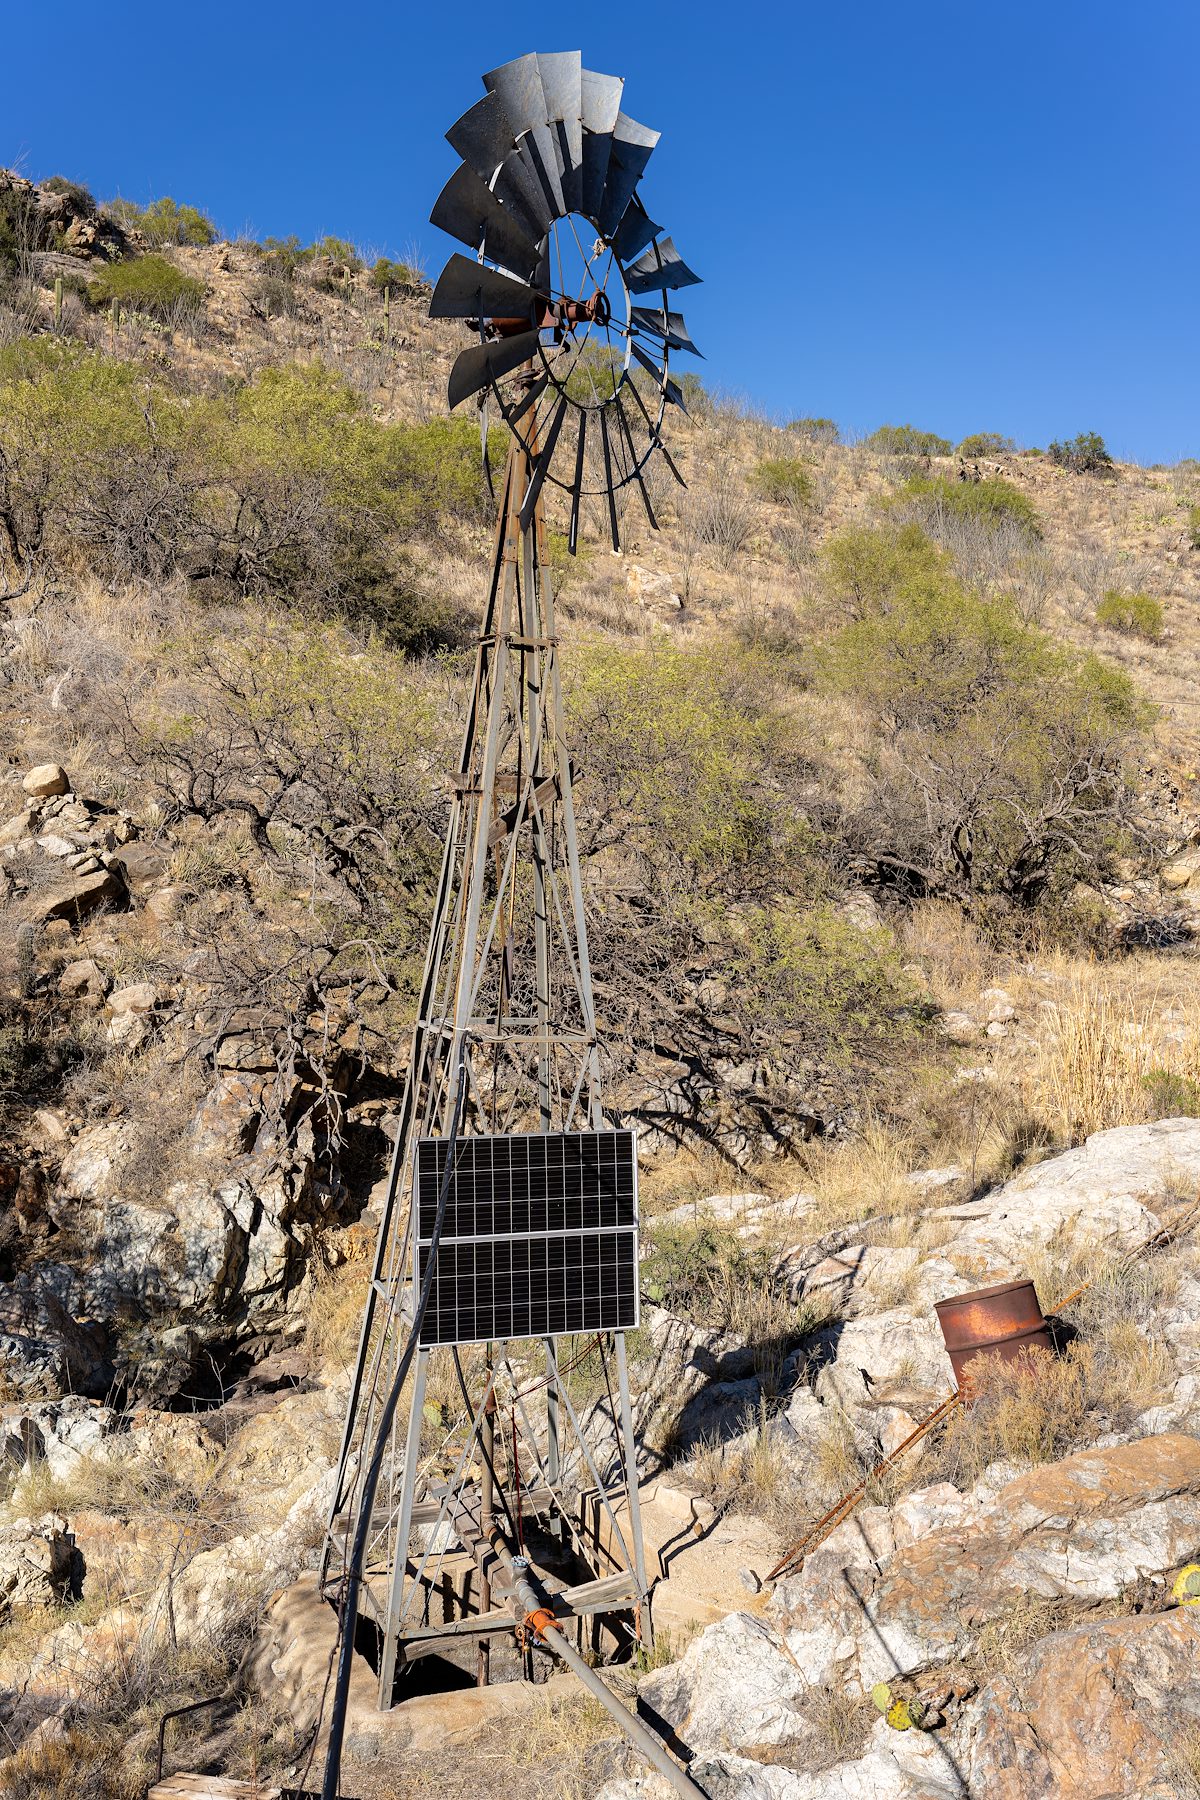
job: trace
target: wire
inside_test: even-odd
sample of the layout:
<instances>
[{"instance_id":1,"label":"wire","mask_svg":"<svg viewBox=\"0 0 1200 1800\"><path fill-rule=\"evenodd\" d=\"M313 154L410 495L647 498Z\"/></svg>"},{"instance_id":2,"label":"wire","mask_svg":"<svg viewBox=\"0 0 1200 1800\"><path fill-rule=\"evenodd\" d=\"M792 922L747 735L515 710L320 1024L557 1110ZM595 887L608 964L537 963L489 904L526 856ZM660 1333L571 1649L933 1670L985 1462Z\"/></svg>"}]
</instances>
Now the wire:
<instances>
[{"instance_id":1,"label":"wire","mask_svg":"<svg viewBox=\"0 0 1200 1800\"><path fill-rule=\"evenodd\" d=\"M341 1759L354 1654L359 1595L374 1504L398 1401L415 1353L433 1285L438 1250L454 1168L453 1156L447 1156L428 1252L428 1259L410 1331L381 1414L372 1458L362 1488L359 1513L341 1606L339 1655L321 1800L338 1800ZM467 1037L460 1041L455 1099L447 1137L452 1144L458 1134L466 1083L465 1068ZM398 1554L404 1555L404 1547L398 1546Z\"/></svg>"}]
</instances>

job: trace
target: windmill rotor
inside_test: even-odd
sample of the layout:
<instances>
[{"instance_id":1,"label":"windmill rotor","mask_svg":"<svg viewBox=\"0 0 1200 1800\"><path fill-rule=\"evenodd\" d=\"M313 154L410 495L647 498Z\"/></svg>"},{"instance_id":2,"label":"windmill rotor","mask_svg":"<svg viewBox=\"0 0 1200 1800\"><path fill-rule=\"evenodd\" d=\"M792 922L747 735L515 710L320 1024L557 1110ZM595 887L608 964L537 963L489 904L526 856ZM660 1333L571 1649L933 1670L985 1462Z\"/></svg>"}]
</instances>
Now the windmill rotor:
<instances>
[{"instance_id":1,"label":"windmill rotor","mask_svg":"<svg viewBox=\"0 0 1200 1800\"><path fill-rule=\"evenodd\" d=\"M430 219L473 253L451 255L432 293L430 317L464 322L476 338L458 354L448 382L449 405L493 402L530 461L529 485L521 510L526 521L546 484L570 495L569 548L576 549L580 503L584 497L606 499L614 546L619 547L615 496L623 487L638 487L651 525L656 524L643 473L657 450L677 480L682 480L662 441L667 407L683 407L683 392L670 372L673 357L699 353L672 297L700 280L645 208L637 191L660 135L623 111L624 81L584 68L579 52L529 53L484 75L485 94L445 135L463 160L444 186Z\"/></svg>"}]
</instances>

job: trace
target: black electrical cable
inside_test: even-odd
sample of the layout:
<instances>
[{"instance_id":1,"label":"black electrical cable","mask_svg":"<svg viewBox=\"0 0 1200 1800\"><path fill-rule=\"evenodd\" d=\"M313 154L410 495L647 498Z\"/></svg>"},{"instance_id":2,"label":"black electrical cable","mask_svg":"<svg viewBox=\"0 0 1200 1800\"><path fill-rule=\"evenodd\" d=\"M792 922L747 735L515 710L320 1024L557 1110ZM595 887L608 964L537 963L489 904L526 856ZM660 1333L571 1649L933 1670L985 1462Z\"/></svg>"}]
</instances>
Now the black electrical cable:
<instances>
[{"instance_id":1,"label":"black electrical cable","mask_svg":"<svg viewBox=\"0 0 1200 1800\"><path fill-rule=\"evenodd\" d=\"M415 1352L433 1284L438 1249L454 1167L452 1156L447 1157L429 1246L427 1264L410 1331L382 1411L371 1462L366 1472L341 1609L339 1655L321 1800L338 1800L341 1760L354 1652L359 1594L375 1498L397 1406ZM452 1144L457 1137L464 1097L466 1038L460 1045L456 1092L448 1137ZM406 1547L398 1545L397 1555L404 1556Z\"/></svg>"}]
</instances>

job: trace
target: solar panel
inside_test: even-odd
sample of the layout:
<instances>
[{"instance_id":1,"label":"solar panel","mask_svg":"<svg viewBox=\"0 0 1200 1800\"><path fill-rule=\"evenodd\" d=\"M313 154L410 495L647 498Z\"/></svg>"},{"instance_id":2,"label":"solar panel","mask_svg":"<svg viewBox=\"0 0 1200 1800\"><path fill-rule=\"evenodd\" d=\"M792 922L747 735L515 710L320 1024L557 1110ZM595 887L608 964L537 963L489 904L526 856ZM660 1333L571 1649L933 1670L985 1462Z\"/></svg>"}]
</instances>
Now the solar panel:
<instances>
[{"instance_id":1,"label":"solar panel","mask_svg":"<svg viewBox=\"0 0 1200 1800\"><path fill-rule=\"evenodd\" d=\"M631 1131L420 1139L415 1153L416 1280L423 1283L440 1194L448 1165L450 1186L429 1301L419 1338L422 1346L631 1329L638 1323L637 1195L635 1141Z\"/></svg>"}]
</instances>

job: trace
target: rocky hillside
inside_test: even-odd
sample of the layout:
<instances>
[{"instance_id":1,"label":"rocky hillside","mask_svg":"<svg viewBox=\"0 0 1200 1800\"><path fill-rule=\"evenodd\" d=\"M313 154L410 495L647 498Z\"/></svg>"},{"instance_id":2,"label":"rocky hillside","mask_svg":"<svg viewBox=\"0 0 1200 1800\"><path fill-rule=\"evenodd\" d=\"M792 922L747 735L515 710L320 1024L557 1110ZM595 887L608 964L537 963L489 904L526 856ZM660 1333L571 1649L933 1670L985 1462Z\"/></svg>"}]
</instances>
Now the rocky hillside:
<instances>
[{"instance_id":1,"label":"rocky hillside","mask_svg":"<svg viewBox=\"0 0 1200 1800\"><path fill-rule=\"evenodd\" d=\"M583 555L555 546L589 915L612 1110L639 1130L647 1230L637 1368L646 1475L747 1562L744 1608L696 1590L639 1692L716 1797L1050 1793L1199 1793L1189 1609L1172 1603L1174 1580L1199 1550L1191 1212L1200 1176L1196 918L1200 911L1200 468L1107 466L1083 436L1053 457L983 439L959 452L907 427L849 445L826 420L779 422L692 383L670 440L688 487L656 477L657 536L629 508L616 556L592 519ZM443 417L454 331L428 323L419 270L363 266L350 245L216 243L188 209L106 215L79 189L0 175L0 1469L0 1716L14 1751L6 1794L141 1794L156 1720L166 1707L229 1686L230 1700L175 1766L300 1771L313 1718L262 1675L272 1594L301 1580L319 1541L398 1096L491 519L476 421ZM889 1473L796 1574L764 1584L770 1563L950 1391L933 1302L1009 1274L1033 1275L1047 1308L1075 1289L1052 1379L1002 1381ZM656 1793L571 1697L537 1702L532 1792ZM486 1791L495 1758L525 1754L498 1718L474 1720L478 1758L418 1770L395 1745L355 1765L356 1790Z\"/></svg>"}]
</instances>

